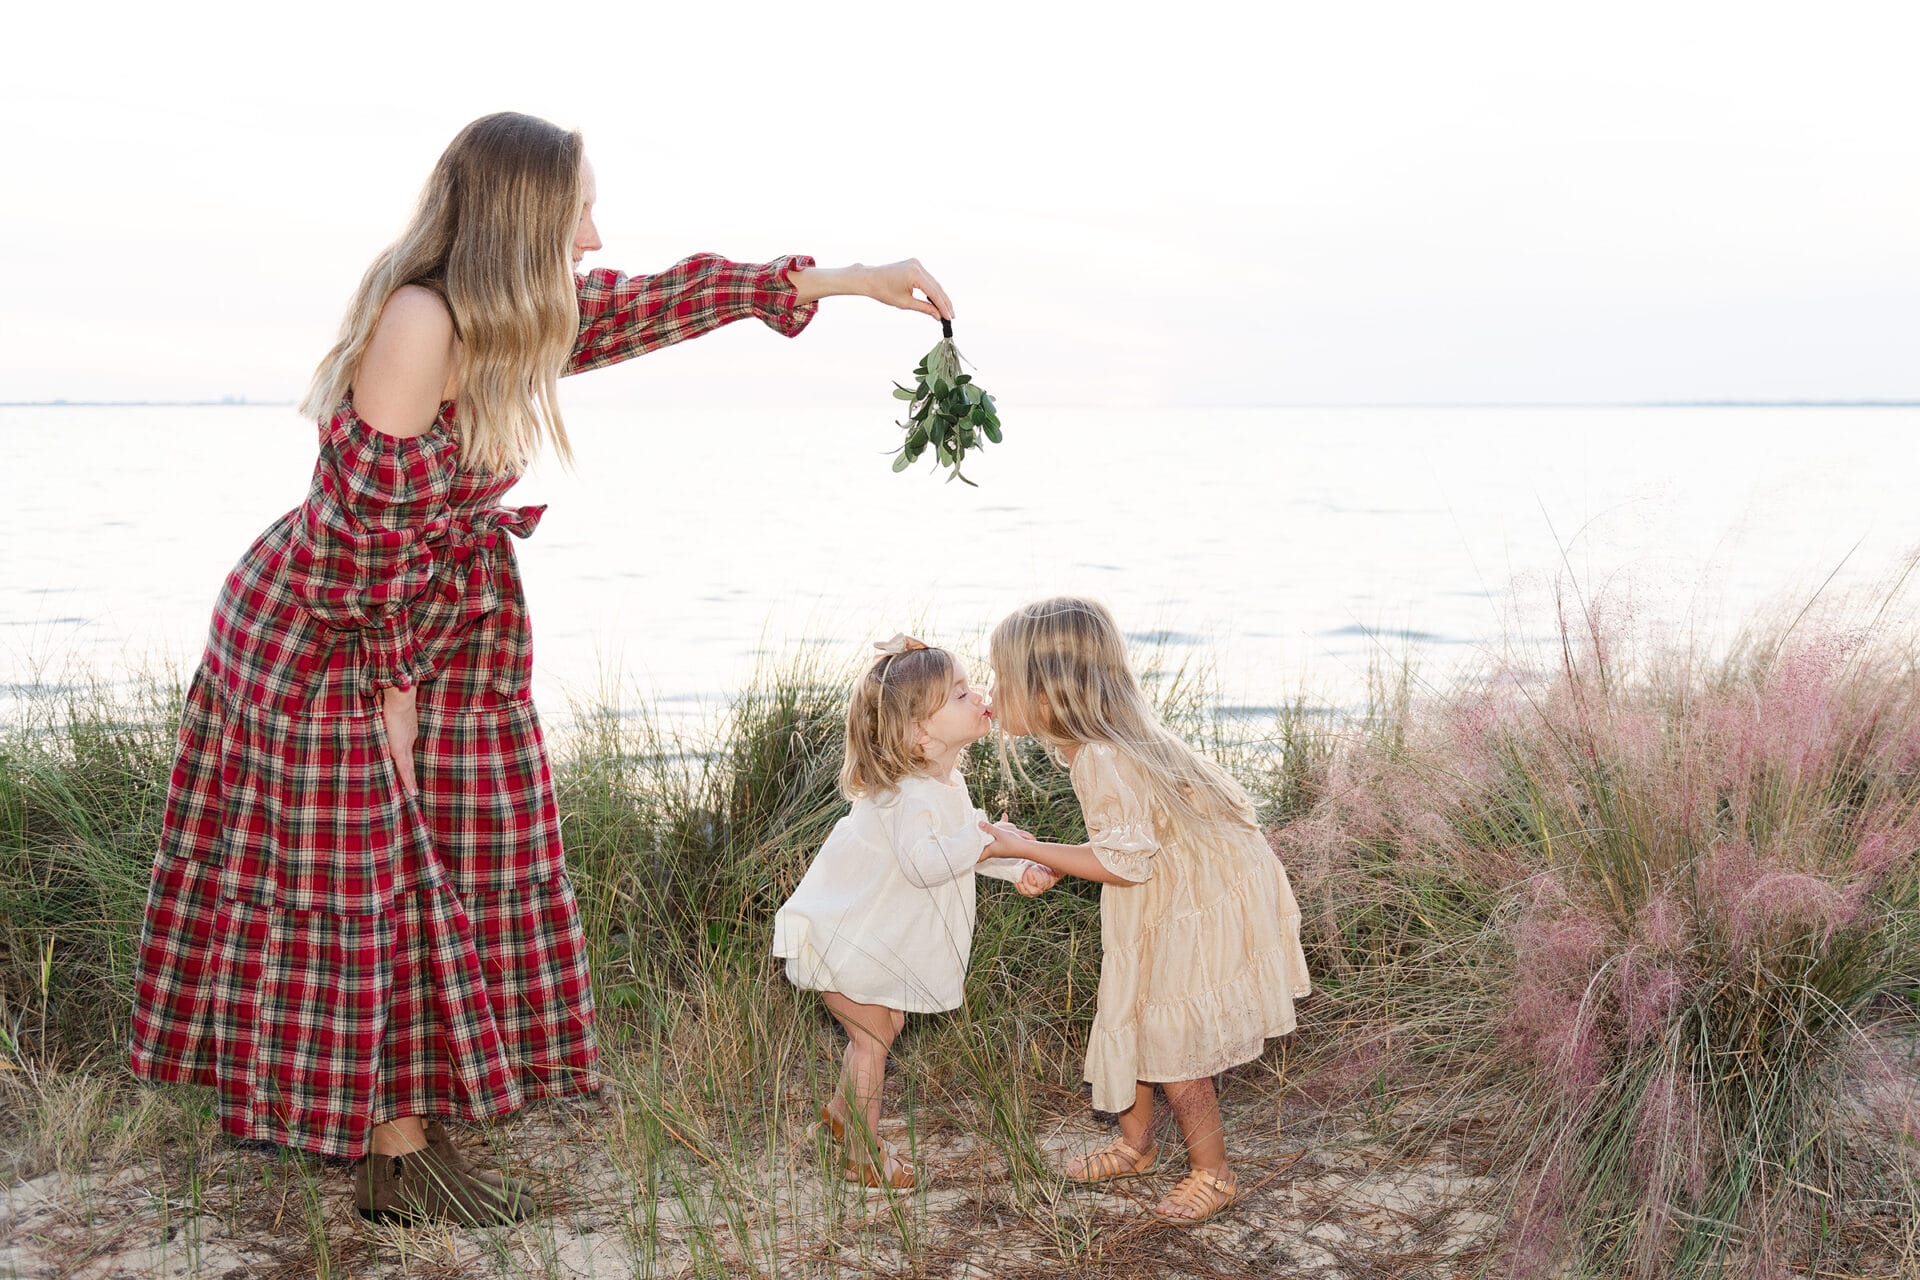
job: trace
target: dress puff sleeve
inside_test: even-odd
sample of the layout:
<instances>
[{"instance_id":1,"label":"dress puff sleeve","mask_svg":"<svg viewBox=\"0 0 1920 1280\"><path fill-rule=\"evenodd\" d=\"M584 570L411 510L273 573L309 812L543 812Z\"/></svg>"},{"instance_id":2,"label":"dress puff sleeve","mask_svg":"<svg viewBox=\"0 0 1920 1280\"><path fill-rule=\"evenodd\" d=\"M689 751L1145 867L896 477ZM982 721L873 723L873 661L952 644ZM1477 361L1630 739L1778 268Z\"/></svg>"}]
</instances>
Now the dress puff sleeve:
<instances>
[{"instance_id":1,"label":"dress puff sleeve","mask_svg":"<svg viewBox=\"0 0 1920 1280\"><path fill-rule=\"evenodd\" d=\"M312 487L299 515L290 555L289 588L302 606L326 627L356 632L364 651L363 671L370 691L389 687L410 688L426 675L422 653L426 638L415 634L412 608L432 582L436 561L435 544L445 538L450 520L449 499L457 467L458 445L442 419L422 435L403 438L382 433L360 419L346 400L330 418L321 424L321 447Z\"/></svg>"},{"instance_id":2,"label":"dress puff sleeve","mask_svg":"<svg viewBox=\"0 0 1920 1280\"><path fill-rule=\"evenodd\" d=\"M1160 846L1154 828L1149 795L1135 786L1127 770L1122 769L1113 748L1106 743L1088 743L1076 756L1070 774L1085 817L1091 851L1106 870L1135 883L1151 879L1153 858Z\"/></svg>"},{"instance_id":3,"label":"dress puff sleeve","mask_svg":"<svg viewBox=\"0 0 1920 1280\"><path fill-rule=\"evenodd\" d=\"M980 855L991 839L978 825L983 815L968 802L963 791L958 798L949 798L939 783L902 786L895 810L894 855L904 877L917 888L931 888L973 873L980 864Z\"/></svg>"},{"instance_id":4,"label":"dress puff sleeve","mask_svg":"<svg viewBox=\"0 0 1920 1280\"><path fill-rule=\"evenodd\" d=\"M817 312L818 302L800 304L787 273L815 267L813 257L791 254L764 264L738 264L714 254L696 254L657 274L633 276L602 268L576 276L580 328L565 374L576 374L606 366L710 331L739 319L756 316L782 336L798 336Z\"/></svg>"}]
</instances>

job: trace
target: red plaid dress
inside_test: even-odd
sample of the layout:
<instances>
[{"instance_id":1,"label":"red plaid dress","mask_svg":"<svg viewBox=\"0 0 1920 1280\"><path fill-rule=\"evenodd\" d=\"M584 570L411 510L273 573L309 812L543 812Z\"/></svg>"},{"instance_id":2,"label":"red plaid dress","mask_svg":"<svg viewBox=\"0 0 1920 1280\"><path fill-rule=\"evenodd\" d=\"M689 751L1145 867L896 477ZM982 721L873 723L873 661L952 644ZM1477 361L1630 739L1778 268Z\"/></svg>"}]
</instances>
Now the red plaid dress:
<instances>
[{"instance_id":1,"label":"red plaid dress","mask_svg":"<svg viewBox=\"0 0 1920 1280\"><path fill-rule=\"evenodd\" d=\"M531 640L512 538L532 534L544 508L495 506L516 478L462 470L448 403L427 433L406 440L379 433L357 417L348 399L320 427L320 454L307 500L257 539L226 580L187 700L137 961L131 1064L143 1079L211 1085L225 1131L344 1158L365 1154L372 1124L408 1115L493 1119L537 1097L597 1089L593 1006L585 944L565 863L548 759L530 695ZM597 270L577 278L581 329L566 372L591 370L753 315L790 337L811 321L814 305L797 306L786 272L814 265L803 255L749 266L702 254L650 278ZM387 750L379 690L409 684L418 687L417 799L403 795Z\"/></svg>"}]
</instances>

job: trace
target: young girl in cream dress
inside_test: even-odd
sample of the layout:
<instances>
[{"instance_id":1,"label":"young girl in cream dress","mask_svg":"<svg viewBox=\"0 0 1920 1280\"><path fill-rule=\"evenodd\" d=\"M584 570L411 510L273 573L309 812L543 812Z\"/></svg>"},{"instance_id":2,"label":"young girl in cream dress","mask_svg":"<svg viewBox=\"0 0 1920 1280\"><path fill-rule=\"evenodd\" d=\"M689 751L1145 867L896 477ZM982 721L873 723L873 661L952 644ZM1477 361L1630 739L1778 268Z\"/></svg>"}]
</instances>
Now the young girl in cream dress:
<instances>
[{"instance_id":1,"label":"young girl in cream dress","mask_svg":"<svg viewBox=\"0 0 1920 1280\"><path fill-rule=\"evenodd\" d=\"M960 1006L975 918L975 873L1018 881L1021 892L1036 895L1053 881L1044 869L1023 861L991 858L986 851L991 838L956 769L962 752L991 729L991 714L955 656L906 636L895 636L859 680L849 708L841 786L853 807L836 825L794 892L776 913L772 954L786 959L786 976L798 987L818 991L849 1037L838 1091L819 1119L849 1149L842 1173L870 1188L912 1188L915 1168L892 1145L875 1142L887 1054L908 1013L942 1012Z\"/></svg>"},{"instance_id":2,"label":"young girl in cream dress","mask_svg":"<svg viewBox=\"0 0 1920 1280\"><path fill-rule=\"evenodd\" d=\"M1034 736L1066 758L1090 838L1086 845L1045 844L1005 824L989 825L991 854L1025 858L1048 868L1046 884L1065 873L1101 882L1102 968L1085 1069L1095 1109L1118 1113L1120 1137L1068 1165L1064 1176L1084 1183L1144 1175L1155 1166L1154 1084L1163 1086L1187 1144L1191 1171L1153 1210L1160 1217L1183 1226L1208 1219L1234 1203L1239 1191L1227 1159L1212 1076L1261 1055L1266 1040L1295 1030L1294 1001L1311 991L1299 934L1300 914L1285 870L1265 841L1246 794L1226 773L1161 725L1126 660L1123 637L1108 610L1093 601L1063 597L1026 606L1001 622L990 639L996 716L1009 734Z\"/></svg>"}]
</instances>

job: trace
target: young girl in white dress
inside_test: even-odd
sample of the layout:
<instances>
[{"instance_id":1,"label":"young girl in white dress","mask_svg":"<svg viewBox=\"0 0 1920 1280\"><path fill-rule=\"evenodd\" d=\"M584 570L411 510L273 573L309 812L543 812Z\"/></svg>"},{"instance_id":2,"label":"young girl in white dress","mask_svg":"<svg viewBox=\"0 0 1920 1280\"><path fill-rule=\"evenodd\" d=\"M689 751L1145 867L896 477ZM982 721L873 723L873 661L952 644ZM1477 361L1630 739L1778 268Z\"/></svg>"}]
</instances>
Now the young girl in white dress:
<instances>
[{"instance_id":1,"label":"young girl in white dress","mask_svg":"<svg viewBox=\"0 0 1920 1280\"><path fill-rule=\"evenodd\" d=\"M1064 1176L1084 1183L1144 1175L1155 1166L1154 1084L1163 1086L1186 1141L1191 1171L1153 1210L1158 1217L1183 1226L1206 1220L1233 1204L1239 1192L1227 1159L1212 1076L1260 1056L1266 1040L1295 1030L1294 1001L1311 991L1299 934L1300 915L1286 872L1265 841L1246 794L1221 767L1197 753L1161 724L1127 663L1123 636L1106 607L1084 599L1060 598L1029 605L1000 622L990 641L996 717L1008 734L1035 736L1066 760L1090 837L1085 845L1044 844L1005 824L991 826L989 853L1023 857L1050 869L1047 884L1066 873L1101 882L1102 968L1085 1069L1095 1109L1118 1113L1120 1138L1068 1164Z\"/></svg>"},{"instance_id":2,"label":"young girl in white dress","mask_svg":"<svg viewBox=\"0 0 1920 1280\"><path fill-rule=\"evenodd\" d=\"M985 851L991 840L956 768L966 747L988 734L993 721L981 693L969 687L966 669L952 654L903 635L876 647L882 651L857 683L849 709L841 789L853 802L775 917L773 955L785 958L787 978L798 987L819 991L849 1037L838 1090L819 1119L848 1148L842 1173L869 1188L913 1188L915 1169L892 1145L876 1142L883 1079L890 1045L904 1024L904 1014L947 1011L960 1006L974 929L976 872L1016 881L1024 894L1037 894L1053 881L1044 869L1024 861L991 858Z\"/></svg>"}]
</instances>

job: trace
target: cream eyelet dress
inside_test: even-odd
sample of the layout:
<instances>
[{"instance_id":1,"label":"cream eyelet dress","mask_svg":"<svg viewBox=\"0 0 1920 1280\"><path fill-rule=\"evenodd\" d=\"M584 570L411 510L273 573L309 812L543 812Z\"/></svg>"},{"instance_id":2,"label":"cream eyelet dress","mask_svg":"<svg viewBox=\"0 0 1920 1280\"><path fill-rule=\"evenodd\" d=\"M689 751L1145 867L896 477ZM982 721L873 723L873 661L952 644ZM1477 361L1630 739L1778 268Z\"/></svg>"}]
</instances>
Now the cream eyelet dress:
<instances>
[{"instance_id":1,"label":"cream eyelet dress","mask_svg":"<svg viewBox=\"0 0 1920 1280\"><path fill-rule=\"evenodd\" d=\"M1134 1105L1136 1082L1175 1082L1206 1078L1260 1056L1266 1040L1296 1029L1294 1002L1310 994L1311 986L1299 937L1300 912L1284 867L1252 820L1220 819L1197 831L1171 831L1155 818L1140 767L1098 741L1081 747L1069 771L1088 829L1091 850L1105 868L1137 883L1102 886L1102 966L1085 1070L1095 1110L1120 1113Z\"/></svg>"},{"instance_id":2,"label":"cream eyelet dress","mask_svg":"<svg viewBox=\"0 0 1920 1280\"><path fill-rule=\"evenodd\" d=\"M850 812L836 824L791 896L775 913L772 955L785 959L787 979L801 989L836 992L856 1002L926 1014L960 1007L975 925L975 874L1016 881L1031 864L1022 859L979 859L990 838L978 827L986 815L974 805L958 773L945 782L917 774L901 779L895 790L854 799Z\"/></svg>"}]
</instances>

